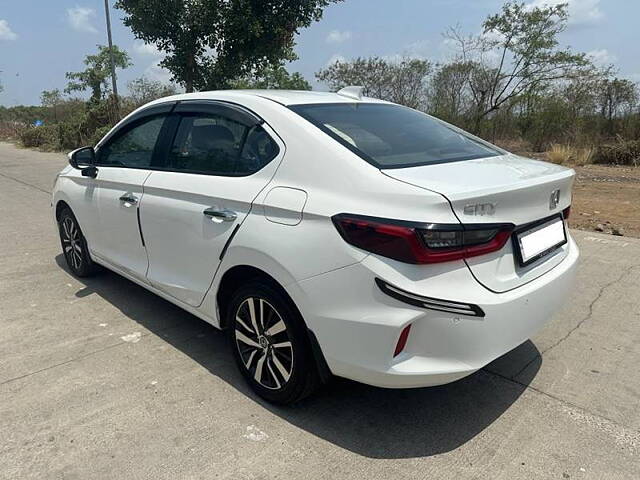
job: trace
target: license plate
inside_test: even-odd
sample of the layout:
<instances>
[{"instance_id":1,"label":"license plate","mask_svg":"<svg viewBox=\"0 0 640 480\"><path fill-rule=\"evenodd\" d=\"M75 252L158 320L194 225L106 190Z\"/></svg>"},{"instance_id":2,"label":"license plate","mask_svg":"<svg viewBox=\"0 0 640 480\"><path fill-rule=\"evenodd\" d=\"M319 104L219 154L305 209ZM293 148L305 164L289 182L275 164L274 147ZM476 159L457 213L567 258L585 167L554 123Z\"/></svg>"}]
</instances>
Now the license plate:
<instances>
[{"instance_id":1,"label":"license plate","mask_svg":"<svg viewBox=\"0 0 640 480\"><path fill-rule=\"evenodd\" d=\"M516 232L515 237L517 245L516 251L518 252L519 260L521 266L526 266L549 254L567 242L565 229L563 220L561 216L557 216L543 221L518 232Z\"/></svg>"}]
</instances>

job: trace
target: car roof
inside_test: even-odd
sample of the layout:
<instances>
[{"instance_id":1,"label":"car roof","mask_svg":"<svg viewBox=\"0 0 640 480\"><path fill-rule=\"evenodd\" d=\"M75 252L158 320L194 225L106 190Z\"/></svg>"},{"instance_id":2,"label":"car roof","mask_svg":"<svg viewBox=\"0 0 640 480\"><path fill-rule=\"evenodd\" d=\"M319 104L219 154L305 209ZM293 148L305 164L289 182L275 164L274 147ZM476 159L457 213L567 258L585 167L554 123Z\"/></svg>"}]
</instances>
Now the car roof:
<instances>
[{"instance_id":1,"label":"car roof","mask_svg":"<svg viewBox=\"0 0 640 480\"><path fill-rule=\"evenodd\" d=\"M381 100L365 97L363 97L359 100L336 93L315 91L263 89L265 90L227 90L207 91L185 94L176 95L157 100L155 103L170 100L174 101L193 100L228 100L232 97L238 98L238 96L249 96L265 98L286 106L291 105L328 103L358 103L362 102L371 103L388 103Z\"/></svg>"}]
</instances>

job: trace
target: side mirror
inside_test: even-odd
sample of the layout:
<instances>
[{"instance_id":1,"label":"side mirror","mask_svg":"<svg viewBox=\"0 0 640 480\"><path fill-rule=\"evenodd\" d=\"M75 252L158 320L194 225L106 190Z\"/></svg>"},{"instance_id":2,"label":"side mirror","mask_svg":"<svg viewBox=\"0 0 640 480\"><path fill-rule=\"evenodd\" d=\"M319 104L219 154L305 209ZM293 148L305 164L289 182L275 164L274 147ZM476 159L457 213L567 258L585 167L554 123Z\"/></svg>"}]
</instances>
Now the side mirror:
<instances>
[{"instance_id":1,"label":"side mirror","mask_svg":"<svg viewBox=\"0 0 640 480\"><path fill-rule=\"evenodd\" d=\"M95 152L93 147L83 147L73 151L68 154L69 163L73 168L82 170L85 166L93 166L95 163Z\"/></svg>"}]
</instances>

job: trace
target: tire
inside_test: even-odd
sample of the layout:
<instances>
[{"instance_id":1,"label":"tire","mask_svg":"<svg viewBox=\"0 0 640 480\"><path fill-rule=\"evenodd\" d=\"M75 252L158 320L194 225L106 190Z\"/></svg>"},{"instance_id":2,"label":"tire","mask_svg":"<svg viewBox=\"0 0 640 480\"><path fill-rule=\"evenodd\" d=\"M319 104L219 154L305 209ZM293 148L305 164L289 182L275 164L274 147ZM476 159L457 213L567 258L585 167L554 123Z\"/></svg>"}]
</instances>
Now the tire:
<instances>
[{"instance_id":1,"label":"tire","mask_svg":"<svg viewBox=\"0 0 640 480\"><path fill-rule=\"evenodd\" d=\"M228 337L238 368L252 389L260 396L270 402L280 404L289 404L297 402L314 392L320 384L319 376L304 321L289 299L274 286L260 282L252 282L240 288L234 293L227 312Z\"/></svg>"},{"instance_id":2,"label":"tire","mask_svg":"<svg viewBox=\"0 0 640 480\"><path fill-rule=\"evenodd\" d=\"M97 265L93 262L90 256L86 240L73 213L68 207L61 212L58 224L61 244L63 253L69 270L77 277L86 277L95 273L98 269Z\"/></svg>"}]
</instances>

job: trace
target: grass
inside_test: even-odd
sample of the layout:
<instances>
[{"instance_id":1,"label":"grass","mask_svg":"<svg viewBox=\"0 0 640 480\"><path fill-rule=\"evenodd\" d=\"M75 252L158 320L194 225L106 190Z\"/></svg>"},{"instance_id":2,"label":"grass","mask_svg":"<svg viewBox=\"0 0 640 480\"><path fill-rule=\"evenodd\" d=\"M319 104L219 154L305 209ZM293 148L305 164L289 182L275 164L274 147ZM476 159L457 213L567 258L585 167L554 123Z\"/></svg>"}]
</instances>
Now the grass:
<instances>
[{"instance_id":1,"label":"grass","mask_svg":"<svg viewBox=\"0 0 640 480\"><path fill-rule=\"evenodd\" d=\"M581 166L593 163L595 149L591 147L587 147L579 148L568 145L557 144L553 144L550 150L546 152L547 160L555 164Z\"/></svg>"}]
</instances>

